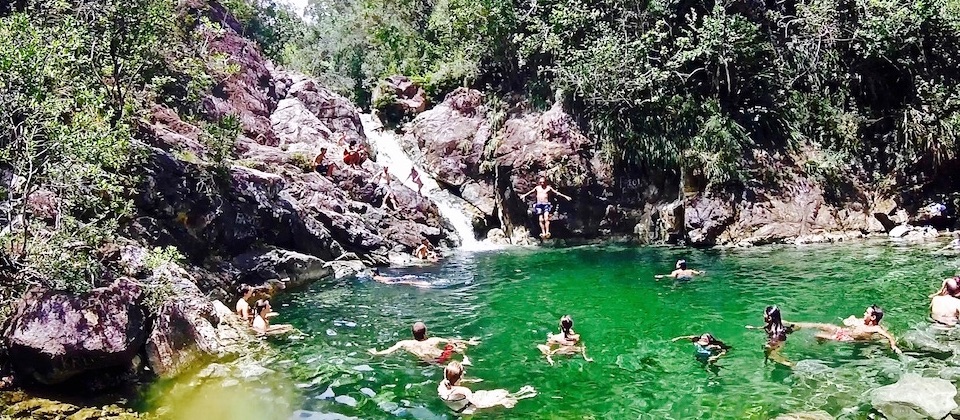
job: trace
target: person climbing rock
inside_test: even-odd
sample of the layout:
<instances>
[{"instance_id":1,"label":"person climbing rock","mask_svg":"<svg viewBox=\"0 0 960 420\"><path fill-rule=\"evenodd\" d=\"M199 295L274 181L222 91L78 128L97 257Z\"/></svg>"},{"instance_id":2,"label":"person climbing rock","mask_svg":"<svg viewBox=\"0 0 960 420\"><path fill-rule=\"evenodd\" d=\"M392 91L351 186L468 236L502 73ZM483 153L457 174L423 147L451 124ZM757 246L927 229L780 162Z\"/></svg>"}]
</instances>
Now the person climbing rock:
<instances>
[{"instance_id":1,"label":"person climbing rock","mask_svg":"<svg viewBox=\"0 0 960 420\"><path fill-rule=\"evenodd\" d=\"M411 171L407 178L411 180L415 184L417 185L417 194L422 196L421 190L423 186L423 182L420 178L419 172L413 167L411 167Z\"/></svg>"},{"instance_id":2,"label":"person climbing rock","mask_svg":"<svg viewBox=\"0 0 960 420\"><path fill-rule=\"evenodd\" d=\"M550 227L550 214L553 208L550 199L550 192L562 197L569 201L572 198L561 193L548 184L545 177L540 177L537 185L530 191L521 195L520 198L524 199L531 193L536 193L536 202L533 209L538 216L541 232L540 237L546 239L551 238Z\"/></svg>"}]
</instances>

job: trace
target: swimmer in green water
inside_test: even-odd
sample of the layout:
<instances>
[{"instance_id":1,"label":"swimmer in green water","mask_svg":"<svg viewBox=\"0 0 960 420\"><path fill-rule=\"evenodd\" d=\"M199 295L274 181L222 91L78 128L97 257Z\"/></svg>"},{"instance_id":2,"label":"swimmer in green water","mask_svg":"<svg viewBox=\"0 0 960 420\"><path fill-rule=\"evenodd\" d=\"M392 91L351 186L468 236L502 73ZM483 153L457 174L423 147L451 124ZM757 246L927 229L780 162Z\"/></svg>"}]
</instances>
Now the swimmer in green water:
<instances>
[{"instance_id":1,"label":"swimmer in green water","mask_svg":"<svg viewBox=\"0 0 960 420\"><path fill-rule=\"evenodd\" d=\"M763 347L765 356L765 361L770 360L792 368L793 363L787 360L781 353L788 335L799 329L795 324L783 322L779 307L775 306L767 306L764 311L764 319L765 325L762 327L746 326L747 329L763 329L767 336L767 341Z\"/></svg>"},{"instance_id":2,"label":"swimmer in green water","mask_svg":"<svg viewBox=\"0 0 960 420\"><path fill-rule=\"evenodd\" d=\"M878 336L888 341L891 349L898 354L903 354L896 343L896 339L880 322L884 315L883 310L874 304L866 308L863 319L852 316L843 321L845 326L821 323L799 323L793 324L798 328L808 328L820 330L815 336L820 340L828 340L842 342L855 342L872 341Z\"/></svg>"},{"instance_id":3,"label":"swimmer in green water","mask_svg":"<svg viewBox=\"0 0 960 420\"><path fill-rule=\"evenodd\" d=\"M707 364L711 364L715 362L721 357L731 348L721 341L717 339L710 333L705 333L700 335L684 336L677 337L672 339L673 343L680 340L689 340L694 344L695 350L695 355L698 361Z\"/></svg>"},{"instance_id":4,"label":"swimmer in green water","mask_svg":"<svg viewBox=\"0 0 960 420\"><path fill-rule=\"evenodd\" d=\"M552 357L554 355L571 355L579 353L589 363L594 361L585 354L585 347L580 340L580 335L573 332L573 321L570 315L564 315L560 320L560 333L556 334L547 334L547 340L546 344L541 344L536 347L545 355L548 362L552 365L554 364Z\"/></svg>"},{"instance_id":5,"label":"swimmer in green water","mask_svg":"<svg viewBox=\"0 0 960 420\"><path fill-rule=\"evenodd\" d=\"M414 338L413 340L403 340L384 350L369 349L368 352L374 355L387 355L402 349L413 354L422 360L428 362L445 363L450 360L454 353L460 353L464 355L463 360L463 365L470 365L470 360L465 356L465 351L468 345L478 345L480 342L476 337L469 340L453 339L449 339L437 337L427 337L427 327L423 322L417 321L412 327L411 331ZM438 347L443 344L443 348Z\"/></svg>"},{"instance_id":6,"label":"swimmer in green water","mask_svg":"<svg viewBox=\"0 0 960 420\"><path fill-rule=\"evenodd\" d=\"M706 273L703 271L688 269L686 261L681 259L682 260L678 260L675 266L675 270L669 274L665 275L655 275L655 279L670 278L674 278L680 280L688 280L693 278L693 276L698 275Z\"/></svg>"},{"instance_id":7,"label":"swimmer in green water","mask_svg":"<svg viewBox=\"0 0 960 420\"><path fill-rule=\"evenodd\" d=\"M531 398L538 394L532 386L523 386L514 394L504 389L484 390L472 391L461 384L470 381L464 378L465 369L461 363L452 360L444 369L444 378L439 384L437 389L439 397L452 410L458 414L472 415L476 410L502 406L506 408L513 408L520 399Z\"/></svg>"}]
</instances>

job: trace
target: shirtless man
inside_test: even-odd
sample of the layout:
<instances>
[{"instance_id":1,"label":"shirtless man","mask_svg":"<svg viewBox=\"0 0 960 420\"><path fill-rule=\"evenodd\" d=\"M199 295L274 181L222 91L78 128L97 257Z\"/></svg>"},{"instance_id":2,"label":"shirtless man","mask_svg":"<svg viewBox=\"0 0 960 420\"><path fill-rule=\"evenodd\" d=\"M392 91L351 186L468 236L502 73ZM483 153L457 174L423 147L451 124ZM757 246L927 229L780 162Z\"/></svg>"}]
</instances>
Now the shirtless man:
<instances>
[{"instance_id":1,"label":"shirtless man","mask_svg":"<svg viewBox=\"0 0 960 420\"><path fill-rule=\"evenodd\" d=\"M418 258L424 260L435 262L439 260L439 256L434 249L427 239L422 239L421 244L413 251L413 255Z\"/></svg>"},{"instance_id":2,"label":"shirtless man","mask_svg":"<svg viewBox=\"0 0 960 420\"><path fill-rule=\"evenodd\" d=\"M463 360L463 365L470 365L470 362L464 353L466 349L467 345L478 345L479 341L476 337L469 340L453 339L448 339L436 337L427 338L427 328L423 322L417 321L412 327L412 333L415 340L403 340L398 342L390 348L380 351L373 349L368 350L369 353L375 355L386 355L402 349L413 354L422 360L427 362L446 363L450 360L454 353L460 353L464 355ZM443 349L437 347L441 344L446 344Z\"/></svg>"},{"instance_id":3,"label":"shirtless man","mask_svg":"<svg viewBox=\"0 0 960 420\"><path fill-rule=\"evenodd\" d=\"M931 296L931 318L937 323L947 326L952 327L960 323L960 277L954 277L945 279L940 290L935 294Z\"/></svg>"},{"instance_id":4,"label":"shirtless man","mask_svg":"<svg viewBox=\"0 0 960 420\"><path fill-rule=\"evenodd\" d=\"M829 324L815 323L806 323L798 322L794 324L797 328L809 328L821 330L815 335L818 339L844 342L867 341L872 341L878 334L888 341L891 349L898 354L903 354L896 344L894 336L884 327L879 324L884 314L881 308L871 304L866 310L862 319L852 316L844 320L844 327Z\"/></svg>"},{"instance_id":5,"label":"shirtless man","mask_svg":"<svg viewBox=\"0 0 960 420\"><path fill-rule=\"evenodd\" d=\"M556 354L565 355L581 354L588 363L594 361L585 354L585 346L580 341L580 335L575 333L572 328L573 324L572 318L568 315L564 315L560 320L560 332L557 334L547 334L547 340L546 344L541 344L536 347L545 355L548 362L553 366L554 362L551 356Z\"/></svg>"},{"instance_id":6,"label":"shirtless man","mask_svg":"<svg viewBox=\"0 0 960 420\"><path fill-rule=\"evenodd\" d=\"M237 302L235 310L237 315L241 321L251 325L254 319L254 315L249 304L249 300L252 298L254 290L251 286L244 284L239 287L239 291L242 296Z\"/></svg>"},{"instance_id":7,"label":"shirtless man","mask_svg":"<svg viewBox=\"0 0 960 420\"><path fill-rule=\"evenodd\" d=\"M372 279L383 284L400 285L406 285L424 288L432 288L433 286L430 282L419 280L415 275L408 275L397 277L389 276L385 276L380 273L379 269L375 268L372 271Z\"/></svg>"},{"instance_id":8,"label":"shirtless man","mask_svg":"<svg viewBox=\"0 0 960 420\"><path fill-rule=\"evenodd\" d=\"M382 171L375 177L374 182L379 184L377 188L382 192L384 198L380 208L387 208L388 204L392 203L392 206L394 210L398 209L397 203L391 188L392 177L388 167L384 166Z\"/></svg>"},{"instance_id":9,"label":"shirtless man","mask_svg":"<svg viewBox=\"0 0 960 420\"><path fill-rule=\"evenodd\" d=\"M667 277L676 279L681 280L687 280L692 279L694 275L699 275L705 272L696 270L688 269L686 261L681 259L682 260L678 260L675 266L675 270L669 274L665 275L655 275L655 278L659 279Z\"/></svg>"},{"instance_id":10,"label":"shirtless man","mask_svg":"<svg viewBox=\"0 0 960 420\"><path fill-rule=\"evenodd\" d=\"M319 154L315 158L314 164L316 173L325 174L328 178L332 176L334 165L331 163L324 163L327 151L327 147L322 147Z\"/></svg>"},{"instance_id":11,"label":"shirtless man","mask_svg":"<svg viewBox=\"0 0 960 420\"><path fill-rule=\"evenodd\" d=\"M540 238L549 239L551 235L549 230L550 220L550 213L553 209L549 199L549 194L552 193L559 195L569 201L572 198L557 191L548 185L545 177L540 177L537 185L530 191L520 196L521 199L525 199L529 194L536 192L536 203L534 206L534 211L538 216L541 229Z\"/></svg>"}]
</instances>

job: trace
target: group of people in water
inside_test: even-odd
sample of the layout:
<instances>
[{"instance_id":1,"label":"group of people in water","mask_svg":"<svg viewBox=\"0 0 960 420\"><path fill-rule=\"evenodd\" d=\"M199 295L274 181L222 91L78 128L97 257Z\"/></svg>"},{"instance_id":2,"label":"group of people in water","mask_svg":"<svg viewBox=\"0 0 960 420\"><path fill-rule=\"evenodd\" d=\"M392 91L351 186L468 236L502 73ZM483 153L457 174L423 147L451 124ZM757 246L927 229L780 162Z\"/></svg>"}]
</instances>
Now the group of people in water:
<instances>
[{"instance_id":1,"label":"group of people in water","mask_svg":"<svg viewBox=\"0 0 960 420\"><path fill-rule=\"evenodd\" d=\"M520 399L534 397L537 392L532 386L525 386L515 393L504 389L473 391L464 385L481 380L465 377L466 367L472 365L465 353L468 346L477 346L480 339L474 338L469 340L428 337L424 322L416 322L412 328L413 340L403 340L384 350L369 349L370 354L385 355L401 350L409 352L426 362L446 365L437 390L439 398L457 413L470 414L480 409L498 406L513 407ZM817 341L854 342L877 341L886 344L895 354L903 354L894 335L881 324L884 317L884 310L875 304L866 307L862 317L851 315L842 321L842 325L814 322L786 322L779 306L772 305L764 308L762 314L763 326L746 325L747 329L763 331L766 337L762 347L765 360L790 367L794 365L782 353L788 336L801 329L813 330ZM592 362L580 337L573 329L573 320L568 314L560 318L558 334L548 333L546 342L536 346L549 364L555 365L554 357L560 355L580 355L588 362ZM960 276L944 279L941 289L931 296L931 319L939 325L950 327L960 324ZM701 334L676 337L671 341L688 341L693 344L695 358L706 366L712 366L733 348L707 331ZM685 260L678 260L672 273L655 277L685 280L704 273L704 271L689 269ZM392 278L385 283L406 284L418 280ZM452 360L456 354L462 355L462 361Z\"/></svg>"},{"instance_id":2,"label":"group of people in water","mask_svg":"<svg viewBox=\"0 0 960 420\"><path fill-rule=\"evenodd\" d=\"M279 314L273 310L269 300L265 295L266 288L252 286L244 284L239 287L239 291L240 297L235 306L236 314L241 321L250 327L256 332L261 335L268 334L280 334L292 331L293 327L287 324L271 325L270 319L277 316ZM264 295L257 299L252 307L249 302L258 294Z\"/></svg>"},{"instance_id":3,"label":"group of people in water","mask_svg":"<svg viewBox=\"0 0 960 420\"><path fill-rule=\"evenodd\" d=\"M473 391L463 384L480 382L483 380L465 377L466 367L473 365L466 354L467 346L475 346L480 344L478 337L469 340L428 337L426 324L418 320L411 328L413 339L400 341L385 350L368 349L371 355L387 355L403 349L425 362L446 365L437 389L438 395L443 402L455 412L461 414L471 414L480 409L502 406L508 408L513 407L519 400L536 396L538 392L531 386L524 386L515 392L502 389ZM550 365L554 364L553 356L580 354L588 362L594 361L586 355L586 349L578 334L573 329L573 319L568 315L564 315L559 322L559 332L555 334L547 333L546 343L537 345L538 350L543 354ZM455 354L461 355L462 361L453 360Z\"/></svg>"}]
</instances>

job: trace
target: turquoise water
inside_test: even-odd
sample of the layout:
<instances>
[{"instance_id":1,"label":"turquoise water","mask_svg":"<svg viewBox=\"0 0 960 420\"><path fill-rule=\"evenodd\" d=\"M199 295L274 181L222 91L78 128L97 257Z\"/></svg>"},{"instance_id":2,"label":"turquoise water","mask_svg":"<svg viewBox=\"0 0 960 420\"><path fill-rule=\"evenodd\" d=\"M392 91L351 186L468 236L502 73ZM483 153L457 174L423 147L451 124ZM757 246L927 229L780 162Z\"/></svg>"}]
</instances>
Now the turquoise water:
<instances>
[{"instance_id":1,"label":"turquoise water","mask_svg":"<svg viewBox=\"0 0 960 420\"><path fill-rule=\"evenodd\" d=\"M280 322L292 323L304 333L297 339L272 340L280 355L270 364L296 389L284 405L252 418L297 416L323 418L319 413L334 413L362 418L453 418L435 392L443 367L422 364L410 355L372 356L365 349L381 349L409 336L410 324L422 319L432 335L446 337L480 337L483 342L467 351L474 364L466 374L485 382L468 385L474 389L536 387L539 396L519 402L515 408L486 411L478 418L767 418L788 412L822 410L836 416L864 418L869 410L869 390L894 382L904 371L935 372L947 362L915 354L898 357L882 344L817 343L809 330L790 335L783 354L799 365L793 369L764 363L761 346L766 336L743 326L762 324L761 313L765 305L780 304L786 320L837 323L850 314L861 316L865 307L875 303L887 309L884 323L896 335L927 325L928 295L938 289L941 279L958 271L955 257L932 254L937 245L906 247L878 241L874 243L795 247L763 247L739 250L705 250L595 246L561 249L521 249L457 255L436 266L412 270L391 270L396 274L416 274L437 284L433 289L379 284L363 277L291 294L277 300ZM564 313L572 316L594 362L560 356L555 367L547 364L536 348ZM696 362L690 342L669 342L672 337L710 332L734 348L711 370ZM653 274L669 272L679 257L708 273L688 282L654 281Z\"/></svg>"}]
</instances>

